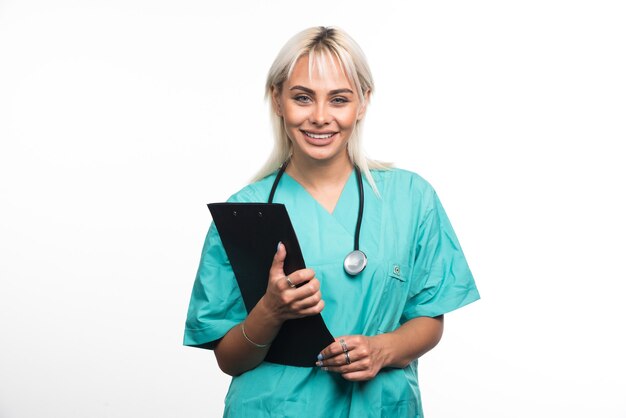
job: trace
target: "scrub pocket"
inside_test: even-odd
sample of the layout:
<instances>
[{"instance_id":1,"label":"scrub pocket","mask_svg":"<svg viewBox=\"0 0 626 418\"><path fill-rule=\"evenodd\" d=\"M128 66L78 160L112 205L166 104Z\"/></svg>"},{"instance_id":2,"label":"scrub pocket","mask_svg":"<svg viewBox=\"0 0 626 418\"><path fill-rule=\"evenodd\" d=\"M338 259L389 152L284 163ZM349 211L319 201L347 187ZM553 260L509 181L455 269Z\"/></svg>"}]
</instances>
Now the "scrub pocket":
<instances>
[{"instance_id":1,"label":"scrub pocket","mask_svg":"<svg viewBox=\"0 0 626 418\"><path fill-rule=\"evenodd\" d=\"M384 333L392 331L399 327L399 323L408 295L408 286L407 279L409 275L409 270L408 266L400 263L389 262L387 266L387 272L384 278L385 282L379 308L380 312L380 322L378 328L378 333Z\"/></svg>"}]
</instances>

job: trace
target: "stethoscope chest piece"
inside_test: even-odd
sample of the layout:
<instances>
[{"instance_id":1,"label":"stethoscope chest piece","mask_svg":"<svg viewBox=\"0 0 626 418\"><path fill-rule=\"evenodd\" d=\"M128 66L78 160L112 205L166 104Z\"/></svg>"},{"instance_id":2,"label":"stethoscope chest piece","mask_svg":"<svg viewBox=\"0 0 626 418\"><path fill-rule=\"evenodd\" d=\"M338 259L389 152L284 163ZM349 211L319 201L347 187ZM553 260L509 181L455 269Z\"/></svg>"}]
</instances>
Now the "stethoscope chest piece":
<instances>
[{"instance_id":1,"label":"stethoscope chest piece","mask_svg":"<svg viewBox=\"0 0 626 418\"><path fill-rule=\"evenodd\" d=\"M354 250L347 255L344 260L344 269L346 273L352 276L356 276L364 270L367 264L367 257L362 251L358 250Z\"/></svg>"},{"instance_id":2,"label":"stethoscope chest piece","mask_svg":"<svg viewBox=\"0 0 626 418\"><path fill-rule=\"evenodd\" d=\"M363 217L364 203L364 192L362 176L359 168L355 165L355 169L359 192L359 204L356 227L355 229L354 250L347 254L344 260L344 269L346 273L352 276L356 276L364 270L367 264L367 258L364 252L359 250L359 244L361 225ZM288 159L280 168L273 183L268 199L268 203L272 203L275 192L280 179L284 173L289 161Z\"/></svg>"}]
</instances>

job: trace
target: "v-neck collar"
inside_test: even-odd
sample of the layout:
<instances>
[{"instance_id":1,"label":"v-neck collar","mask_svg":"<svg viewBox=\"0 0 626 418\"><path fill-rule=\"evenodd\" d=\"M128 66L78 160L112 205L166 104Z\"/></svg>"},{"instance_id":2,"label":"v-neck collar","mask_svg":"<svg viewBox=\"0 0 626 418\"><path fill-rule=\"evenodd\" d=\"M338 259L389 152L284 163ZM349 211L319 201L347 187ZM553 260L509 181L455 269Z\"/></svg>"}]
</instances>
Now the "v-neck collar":
<instances>
[{"instance_id":1,"label":"v-neck collar","mask_svg":"<svg viewBox=\"0 0 626 418\"><path fill-rule=\"evenodd\" d=\"M301 247L303 254L308 265L335 263L342 265L344 256L353 249L359 202L358 186L354 169L346 182L332 214L327 211L304 187L289 175L284 175L277 186L274 202L285 204L289 213ZM381 228L382 212L381 200L376 197L366 181L364 184L364 218L361 231L359 247L371 257L377 254Z\"/></svg>"},{"instance_id":2,"label":"v-neck collar","mask_svg":"<svg viewBox=\"0 0 626 418\"><path fill-rule=\"evenodd\" d=\"M344 201L349 198L353 191L357 191L356 178L355 172L353 168L349 177L348 177L336 202L332 212L330 212L300 183L286 172L285 171L282 178L287 178L290 182L303 192L306 196L316 204L318 208L330 216L336 218L343 212L341 209L346 206L351 206L345 204Z\"/></svg>"},{"instance_id":3,"label":"v-neck collar","mask_svg":"<svg viewBox=\"0 0 626 418\"><path fill-rule=\"evenodd\" d=\"M342 262L344 256L353 249L355 227L357 218L358 198L358 188L356 184L356 177L353 171L346 182L332 213L328 212L303 186L292 177L285 173L277 186L275 203L285 203L299 241L303 254L308 265L315 265L321 263ZM333 260L337 254L341 254L341 260ZM341 251L335 250L341 247Z\"/></svg>"}]
</instances>

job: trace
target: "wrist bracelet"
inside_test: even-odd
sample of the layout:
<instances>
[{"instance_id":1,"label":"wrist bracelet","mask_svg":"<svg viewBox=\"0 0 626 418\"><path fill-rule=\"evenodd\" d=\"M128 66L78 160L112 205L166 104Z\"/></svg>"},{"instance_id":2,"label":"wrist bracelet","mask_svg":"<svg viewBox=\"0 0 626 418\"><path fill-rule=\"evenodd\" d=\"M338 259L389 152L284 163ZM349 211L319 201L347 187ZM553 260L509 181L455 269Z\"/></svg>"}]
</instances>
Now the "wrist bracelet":
<instances>
[{"instance_id":1,"label":"wrist bracelet","mask_svg":"<svg viewBox=\"0 0 626 418\"><path fill-rule=\"evenodd\" d=\"M244 323L245 321L241 323L241 327L242 333L245 339L251 344L258 348L265 348L269 346L270 344L271 343L265 344L260 344L256 343L250 339L247 335L245 331Z\"/></svg>"}]
</instances>

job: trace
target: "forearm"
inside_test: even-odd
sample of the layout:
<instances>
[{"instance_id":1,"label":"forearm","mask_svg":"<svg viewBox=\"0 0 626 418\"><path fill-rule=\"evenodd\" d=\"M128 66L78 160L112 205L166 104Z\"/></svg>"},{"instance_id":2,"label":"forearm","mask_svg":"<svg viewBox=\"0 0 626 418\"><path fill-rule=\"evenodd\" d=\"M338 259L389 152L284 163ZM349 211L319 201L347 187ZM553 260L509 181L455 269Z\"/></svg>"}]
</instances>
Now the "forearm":
<instances>
[{"instance_id":1,"label":"forearm","mask_svg":"<svg viewBox=\"0 0 626 418\"><path fill-rule=\"evenodd\" d=\"M276 336L280 329L282 322L274 317L269 311L262 298L244 321L246 335L253 342L260 345L268 345L265 347L258 347L246 339L239 324L231 329L221 340L215 349L215 353L219 367L226 373L232 376L239 375L258 366L264 359L270 347L270 344Z\"/></svg>"},{"instance_id":2,"label":"forearm","mask_svg":"<svg viewBox=\"0 0 626 418\"><path fill-rule=\"evenodd\" d=\"M428 317L420 317L412 319L408 321L396 330L392 332L378 335L372 338L376 339L380 348L383 361L383 367L391 367L402 368L407 366L410 362L426 353L436 346L442 337L443 329L443 315L434 318Z\"/></svg>"},{"instance_id":3,"label":"forearm","mask_svg":"<svg viewBox=\"0 0 626 418\"><path fill-rule=\"evenodd\" d=\"M226 373L233 376L239 375L258 366L264 359L269 350L269 346L278 333L285 320L319 314L324 306L320 291L320 285L313 270L309 269L298 270L286 276L283 269L284 261L286 257L286 250L283 244L279 243L269 274L267 291L243 322L229 330L217 345L215 349L215 354L220 368ZM243 324L245 324L245 336L244 331Z\"/></svg>"}]
</instances>

